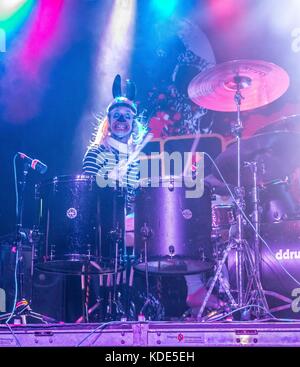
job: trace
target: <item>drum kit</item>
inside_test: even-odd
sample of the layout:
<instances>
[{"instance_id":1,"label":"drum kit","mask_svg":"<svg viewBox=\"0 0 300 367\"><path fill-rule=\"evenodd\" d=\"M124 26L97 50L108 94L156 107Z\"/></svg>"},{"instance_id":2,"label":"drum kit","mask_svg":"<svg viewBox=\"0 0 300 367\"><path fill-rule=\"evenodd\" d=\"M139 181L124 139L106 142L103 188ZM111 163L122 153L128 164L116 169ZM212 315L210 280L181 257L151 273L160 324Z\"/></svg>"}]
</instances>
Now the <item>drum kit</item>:
<instances>
[{"instance_id":1,"label":"drum kit","mask_svg":"<svg viewBox=\"0 0 300 367\"><path fill-rule=\"evenodd\" d=\"M282 119L248 139L242 139L243 126L240 112L267 105L283 95L289 85L289 78L286 72L275 64L258 60L235 60L220 64L201 73L192 80L188 89L189 96L194 103L210 110L236 112L237 118L232 130L235 140L216 160L212 173L226 189L230 190L234 204L212 206L212 187L206 183L203 196L199 199L185 198L185 187L176 184L176 177L157 177L158 185L143 185L137 189L135 208L135 236L133 253L129 255L124 238L125 224L125 196L122 189L108 188L99 188L94 177L82 175L58 177L36 185L36 200L38 208L37 236L33 242L35 266L43 271L80 275L86 285L87 276L93 274L114 275L116 285L118 275L129 267L145 275L147 283L147 299L149 296L148 275L191 275L214 270L214 276L198 315L198 320L202 320L207 300L220 277L221 270L231 252L235 252L235 284L226 290L232 309L251 309L252 314L258 319L268 314L269 310L262 284L260 271L261 257L261 224L286 221L297 217L297 205L289 197L287 176L299 165L295 151L300 144L300 135L289 126L296 126L298 117ZM225 247L217 267L212 243L224 230L231 234L222 241ZM85 290L83 301L83 321L88 321L88 314ZM231 294L236 286L236 300ZM249 229L253 230L254 236L248 236ZM213 189L218 193L218 186Z\"/></svg>"}]
</instances>

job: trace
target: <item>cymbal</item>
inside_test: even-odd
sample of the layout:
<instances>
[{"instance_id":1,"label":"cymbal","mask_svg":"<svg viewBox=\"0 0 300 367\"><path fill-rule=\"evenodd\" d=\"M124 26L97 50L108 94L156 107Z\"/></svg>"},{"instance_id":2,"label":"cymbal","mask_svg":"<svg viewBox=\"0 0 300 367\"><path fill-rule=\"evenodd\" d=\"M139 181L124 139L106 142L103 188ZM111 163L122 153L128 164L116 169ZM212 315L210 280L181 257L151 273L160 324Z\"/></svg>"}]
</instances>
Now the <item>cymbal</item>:
<instances>
[{"instance_id":1,"label":"cymbal","mask_svg":"<svg viewBox=\"0 0 300 367\"><path fill-rule=\"evenodd\" d=\"M240 107L241 111L253 109L269 104L284 94L289 85L289 77L286 71L280 67L272 63L260 60L233 60L217 65L198 74L190 83L188 89L188 95L194 103L208 109L217 111L232 112L237 109L234 97L237 89L237 82L239 82L242 99Z\"/></svg>"},{"instance_id":2,"label":"cymbal","mask_svg":"<svg viewBox=\"0 0 300 367\"><path fill-rule=\"evenodd\" d=\"M242 186L253 186L253 178L250 166L245 166L245 162L257 161L257 181L259 185L277 179L281 179L289 175L299 164L300 134L288 132L273 132L269 133L255 135L250 138L241 140L241 182ZM216 163L222 174L227 182L233 185L237 186L237 144L235 141L223 152L216 158ZM221 178L214 166L211 173L219 179Z\"/></svg>"},{"instance_id":3,"label":"cymbal","mask_svg":"<svg viewBox=\"0 0 300 367\"><path fill-rule=\"evenodd\" d=\"M300 115L291 115L289 116L285 116L280 119L270 123L262 128L256 131L255 134L259 134L263 133L279 131L292 132L300 133Z\"/></svg>"},{"instance_id":4,"label":"cymbal","mask_svg":"<svg viewBox=\"0 0 300 367\"><path fill-rule=\"evenodd\" d=\"M209 185L210 188L212 193L222 196L228 196L230 195L228 190L225 184L214 176L215 175L209 174L211 175L207 175L204 179L204 182ZM230 183L229 186L232 191L233 189L234 191L234 185L233 187Z\"/></svg>"}]
</instances>

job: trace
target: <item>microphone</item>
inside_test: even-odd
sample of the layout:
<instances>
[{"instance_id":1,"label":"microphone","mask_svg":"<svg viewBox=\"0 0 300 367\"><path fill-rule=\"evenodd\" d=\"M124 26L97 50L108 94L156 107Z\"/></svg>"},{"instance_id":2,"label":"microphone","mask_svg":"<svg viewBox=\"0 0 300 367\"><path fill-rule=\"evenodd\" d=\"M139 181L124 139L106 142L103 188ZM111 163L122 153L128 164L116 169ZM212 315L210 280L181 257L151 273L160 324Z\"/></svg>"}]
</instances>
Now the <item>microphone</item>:
<instances>
[{"instance_id":1,"label":"microphone","mask_svg":"<svg viewBox=\"0 0 300 367\"><path fill-rule=\"evenodd\" d=\"M18 156L22 159L34 170L35 170L41 174L47 173L46 172L48 168L47 165L36 159L33 159L29 157L25 154L20 152L17 152Z\"/></svg>"}]
</instances>

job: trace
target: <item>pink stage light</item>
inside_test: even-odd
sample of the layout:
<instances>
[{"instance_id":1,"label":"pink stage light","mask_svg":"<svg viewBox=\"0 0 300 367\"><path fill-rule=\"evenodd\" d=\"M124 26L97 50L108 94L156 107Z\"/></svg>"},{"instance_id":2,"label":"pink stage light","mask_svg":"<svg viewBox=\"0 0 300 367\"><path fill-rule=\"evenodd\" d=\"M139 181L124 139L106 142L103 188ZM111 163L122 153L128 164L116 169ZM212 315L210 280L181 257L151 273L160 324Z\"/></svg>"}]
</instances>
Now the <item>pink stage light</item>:
<instances>
[{"instance_id":1,"label":"pink stage light","mask_svg":"<svg viewBox=\"0 0 300 367\"><path fill-rule=\"evenodd\" d=\"M28 0L1 0L0 3L0 21L6 20L15 14Z\"/></svg>"},{"instance_id":2,"label":"pink stage light","mask_svg":"<svg viewBox=\"0 0 300 367\"><path fill-rule=\"evenodd\" d=\"M65 9L69 10L68 6L64 0L41 0L36 2L30 17L25 26L12 43L7 53L6 60L7 67L5 76L2 81L5 88L5 93L2 98L3 109L5 118L13 123L22 123L32 118L38 114L41 105L41 101L48 82L49 69L52 61L61 50L67 40L68 21L65 17Z\"/></svg>"},{"instance_id":3,"label":"pink stage light","mask_svg":"<svg viewBox=\"0 0 300 367\"><path fill-rule=\"evenodd\" d=\"M223 28L229 25L233 22L239 21L239 19L244 19L245 14L245 10L247 7L248 0L238 0L240 1L232 0L209 0L209 4L208 9L210 14L215 21L217 25Z\"/></svg>"},{"instance_id":4,"label":"pink stage light","mask_svg":"<svg viewBox=\"0 0 300 367\"><path fill-rule=\"evenodd\" d=\"M23 71L27 73L28 76L35 77L44 61L52 54L55 48L55 44L56 36L58 36L60 30L58 26L64 1L62 0L42 0L39 1L31 27L27 36L23 42L23 46L19 54L20 64Z\"/></svg>"}]
</instances>

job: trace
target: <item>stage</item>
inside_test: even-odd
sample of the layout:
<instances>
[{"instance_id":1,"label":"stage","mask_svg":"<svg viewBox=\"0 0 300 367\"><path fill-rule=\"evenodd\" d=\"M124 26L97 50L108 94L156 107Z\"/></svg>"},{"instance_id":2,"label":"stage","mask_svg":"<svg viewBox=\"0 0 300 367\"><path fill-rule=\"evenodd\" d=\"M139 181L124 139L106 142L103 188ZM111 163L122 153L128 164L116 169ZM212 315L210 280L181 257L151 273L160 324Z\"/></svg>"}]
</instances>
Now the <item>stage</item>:
<instances>
[{"instance_id":1,"label":"stage","mask_svg":"<svg viewBox=\"0 0 300 367\"><path fill-rule=\"evenodd\" d=\"M7 347L84 347L88 346L103 347L178 347L283 347L300 346L300 322L250 322L207 323L189 322L180 323L176 322L114 322L105 324L76 324L18 325L12 326L15 338L6 325L0 325L0 347Z\"/></svg>"}]
</instances>

